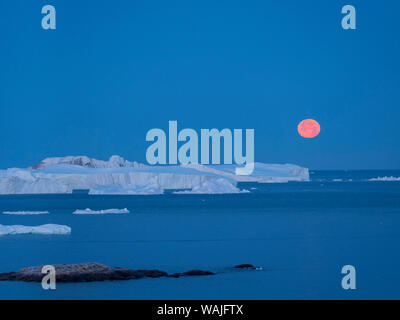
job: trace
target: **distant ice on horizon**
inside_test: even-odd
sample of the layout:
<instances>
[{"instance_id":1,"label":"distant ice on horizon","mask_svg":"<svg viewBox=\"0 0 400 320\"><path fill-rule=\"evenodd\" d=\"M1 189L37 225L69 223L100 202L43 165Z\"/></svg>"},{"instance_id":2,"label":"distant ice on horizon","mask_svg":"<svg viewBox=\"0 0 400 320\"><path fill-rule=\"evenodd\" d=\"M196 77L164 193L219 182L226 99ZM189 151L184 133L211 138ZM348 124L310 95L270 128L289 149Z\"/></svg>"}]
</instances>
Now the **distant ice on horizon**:
<instances>
[{"instance_id":1,"label":"distant ice on horizon","mask_svg":"<svg viewBox=\"0 0 400 320\"><path fill-rule=\"evenodd\" d=\"M84 214L89 214L87 215L94 214L92 215L99 214L117 214L130 213L130 212L127 208L121 209L115 209L97 210L92 210L88 208L84 210L79 210L79 209L74 211L73 214L81 215Z\"/></svg>"},{"instance_id":2,"label":"distant ice on horizon","mask_svg":"<svg viewBox=\"0 0 400 320\"><path fill-rule=\"evenodd\" d=\"M47 211L3 211L3 214L8 215L36 215L49 214L49 212Z\"/></svg>"},{"instance_id":3,"label":"distant ice on horizon","mask_svg":"<svg viewBox=\"0 0 400 320\"><path fill-rule=\"evenodd\" d=\"M71 229L69 226L53 224L48 224L37 226L12 225L0 225L0 236L8 235L31 234L54 235L67 235L71 234Z\"/></svg>"},{"instance_id":4,"label":"distant ice on horizon","mask_svg":"<svg viewBox=\"0 0 400 320\"><path fill-rule=\"evenodd\" d=\"M390 176L391 177L385 176L384 177L380 177L368 179L368 181L400 181L400 177L396 177Z\"/></svg>"}]
</instances>

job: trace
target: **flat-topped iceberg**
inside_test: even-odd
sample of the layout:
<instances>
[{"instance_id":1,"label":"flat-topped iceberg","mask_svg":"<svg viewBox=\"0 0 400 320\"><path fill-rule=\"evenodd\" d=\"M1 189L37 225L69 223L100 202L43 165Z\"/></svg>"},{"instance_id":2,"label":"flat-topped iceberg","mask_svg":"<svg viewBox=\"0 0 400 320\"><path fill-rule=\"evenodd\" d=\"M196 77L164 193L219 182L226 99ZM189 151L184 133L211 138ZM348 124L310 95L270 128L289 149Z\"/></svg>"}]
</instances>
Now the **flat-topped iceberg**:
<instances>
[{"instance_id":1,"label":"flat-topped iceberg","mask_svg":"<svg viewBox=\"0 0 400 320\"><path fill-rule=\"evenodd\" d=\"M8 235L29 234L55 235L68 235L71 233L71 229L69 226L53 224L48 224L37 226L12 225L0 225L0 236Z\"/></svg>"},{"instance_id":2,"label":"flat-topped iceberg","mask_svg":"<svg viewBox=\"0 0 400 320\"><path fill-rule=\"evenodd\" d=\"M87 215L107 214L117 214L130 213L130 212L127 208L121 209L114 209L96 210L92 210L88 208L84 210L80 210L80 209L74 211L73 214L82 215L86 214Z\"/></svg>"},{"instance_id":3,"label":"flat-topped iceberg","mask_svg":"<svg viewBox=\"0 0 400 320\"><path fill-rule=\"evenodd\" d=\"M183 165L180 167L191 168L206 173L212 173L239 182L249 182L270 183L274 183L294 181L309 181L309 173L308 169L296 165L288 164L276 164L254 163L254 169L252 175L235 175L236 165L207 165L193 164Z\"/></svg>"},{"instance_id":4,"label":"flat-topped iceberg","mask_svg":"<svg viewBox=\"0 0 400 320\"><path fill-rule=\"evenodd\" d=\"M3 214L8 215L36 215L49 214L49 212L47 211L4 211Z\"/></svg>"},{"instance_id":5,"label":"flat-topped iceberg","mask_svg":"<svg viewBox=\"0 0 400 320\"><path fill-rule=\"evenodd\" d=\"M184 190L193 193L240 193L237 182L257 182L262 183L300 181L309 181L309 169L289 164L284 165L255 163L253 174L246 176L235 175L236 165L205 165L195 164L175 166L149 166L133 162L129 162L118 156L112 156L109 161L103 161L82 156L72 157L48 158L38 164L26 169L14 168L0 171L0 194L48 194L71 193L75 190L89 190L89 194L162 194L166 190Z\"/></svg>"}]
</instances>

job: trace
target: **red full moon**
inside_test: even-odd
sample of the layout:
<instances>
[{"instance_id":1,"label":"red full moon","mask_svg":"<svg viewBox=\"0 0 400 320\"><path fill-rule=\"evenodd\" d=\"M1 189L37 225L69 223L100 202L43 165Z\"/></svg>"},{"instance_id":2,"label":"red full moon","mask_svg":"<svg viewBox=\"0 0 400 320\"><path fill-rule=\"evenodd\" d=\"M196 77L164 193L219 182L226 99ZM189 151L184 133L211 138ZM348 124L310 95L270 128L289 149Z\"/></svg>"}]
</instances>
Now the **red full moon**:
<instances>
[{"instance_id":1,"label":"red full moon","mask_svg":"<svg viewBox=\"0 0 400 320\"><path fill-rule=\"evenodd\" d=\"M302 121L301 121L298 126L298 132L302 137L307 138L313 138L317 136L320 132L320 126L318 122L312 119L306 119Z\"/></svg>"}]
</instances>

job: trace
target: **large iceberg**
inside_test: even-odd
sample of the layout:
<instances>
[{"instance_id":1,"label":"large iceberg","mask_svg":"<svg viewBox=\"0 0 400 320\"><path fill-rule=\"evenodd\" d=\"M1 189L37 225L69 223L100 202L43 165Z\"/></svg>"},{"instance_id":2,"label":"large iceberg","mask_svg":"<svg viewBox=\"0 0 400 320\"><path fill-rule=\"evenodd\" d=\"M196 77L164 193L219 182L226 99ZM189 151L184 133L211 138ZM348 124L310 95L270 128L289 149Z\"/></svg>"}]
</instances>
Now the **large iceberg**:
<instances>
[{"instance_id":1,"label":"large iceberg","mask_svg":"<svg viewBox=\"0 0 400 320\"><path fill-rule=\"evenodd\" d=\"M248 176L235 175L236 165L206 165L194 164L175 166L151 166L127 161L118 156L112 156L109 161L105 161L89 158L85 156L72 156L60 158L48 158L35 165L25 169L15 168L0 171L0 194L42 194L71 193L75 190L89 190L89 194L163 194L165 190L186 191L185 193L240 193L237 182L258 182L262 183L298 181L309 181L309 169L289 164L285 165L256 163L252 174Z\"/></svg>"}]
</instances>

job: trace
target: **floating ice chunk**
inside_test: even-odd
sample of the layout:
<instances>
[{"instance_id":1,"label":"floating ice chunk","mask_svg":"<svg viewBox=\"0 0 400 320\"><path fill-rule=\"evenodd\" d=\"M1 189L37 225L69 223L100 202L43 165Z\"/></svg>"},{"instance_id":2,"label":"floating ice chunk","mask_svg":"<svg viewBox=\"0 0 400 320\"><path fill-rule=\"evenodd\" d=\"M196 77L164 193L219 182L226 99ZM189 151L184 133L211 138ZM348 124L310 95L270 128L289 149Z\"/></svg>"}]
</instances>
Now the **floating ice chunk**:
<instances>
[{"instance_id":1,"label":"floating ice chunk","mask_svg":"<svg viewBox=\"0 0 400 320\"><path fill-rule=\"evenodd\" d=\"M47 211L4 211L3 214L10 215L34 215L49 214L49 212Z\"/></svg>"},{"instance_id":2,"label":"floating ice chunk","mask_svg":"<svg viewBox=\"0 0 400 320\"><path fill-rule=\"evenodd\" d=\"M400 181L400 177L396 177L390 176L391 177L386 176L384 177L382 177L372 178L367 181Z\"/></svg>"},{"instance_id":3,"label":"floating ice chunk","mask_svg":"<svg viewBox=\"0 0 400 320\"><path fill-rule=\"evenodd\" d=\"M55 235L68 235L71 233L71 229L69 226L53 224L44 224L46 225L35 226L13 225L0 225L0 236L8 235L29 234Z\"/></svg>"},{"instance_id":4,"label":"floating ice chunk","mask_svg":"<svg viewBox=\"0 0 400 320\"><path fill-rule=\"evenodd\" d=\"M92 210L88 208L84 210L77 210L72 213L75 214L114 214L118 214L127 213L131 212L126 208L122 209L115 209L97 210Z\"/></svg>"}]
</instances>

